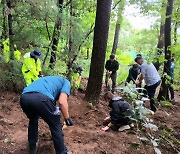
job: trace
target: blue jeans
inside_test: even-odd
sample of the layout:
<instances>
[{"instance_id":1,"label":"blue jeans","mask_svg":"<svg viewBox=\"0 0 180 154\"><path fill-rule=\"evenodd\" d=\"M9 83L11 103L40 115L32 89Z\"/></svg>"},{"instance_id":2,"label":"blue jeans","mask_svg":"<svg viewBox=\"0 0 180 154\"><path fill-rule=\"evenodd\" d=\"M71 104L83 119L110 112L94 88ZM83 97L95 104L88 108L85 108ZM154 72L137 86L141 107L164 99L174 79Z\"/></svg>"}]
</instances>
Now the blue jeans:
<instances>
[{"instance_id":1,"label":"blue jeans","mask_svg":"<svg viewBox=\"0 0 180 154\"><path fill-rule=\"evenodd\" d=\"M62 130L62 125L60 119L60 115L56 115L54 114L55 108L55 104L53 100L52 100L47 96L40 93L33 92L31 93L26 93L21 95L20 102L22 108L25 113L29 119L28 136L28 140L30 149L32 150L36 148L36 144L38 140L38 120L39 116L48 124L50 129L54 145L56 152L56 154L66 154L67 152L67 150L64 144L64 142Z\"/></svg>"}]
</instances>

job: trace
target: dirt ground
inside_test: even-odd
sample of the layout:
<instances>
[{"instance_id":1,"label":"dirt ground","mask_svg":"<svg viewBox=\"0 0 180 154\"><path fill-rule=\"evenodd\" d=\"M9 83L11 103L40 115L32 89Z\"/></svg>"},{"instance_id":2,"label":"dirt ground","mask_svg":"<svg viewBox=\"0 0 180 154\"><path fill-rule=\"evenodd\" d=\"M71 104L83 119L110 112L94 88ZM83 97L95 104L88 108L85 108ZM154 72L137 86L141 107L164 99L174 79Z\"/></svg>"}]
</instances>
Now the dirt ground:
<instances>
[{"instance_id":1,"label":"dirt ground","mask_svg":"<svg viewBox=\"0 0 180 154\"><path fill-rule=\"evenodd\" d=\"M102 101L90 110L87 106L87 102L83 101L84 94L79 93L77 96L70 96L69 100L70 114L74 121L74 126L64 129L64 133L65 143L68 149L74 153L72 154L144 154L142 153L154 154L153 148L149 144L144 151L142 145L137 149L133 150L129 147L132 142L139 143L139 141L135 135L127 133L129 131L121 132L116 132L111 130L108 132L103 132L99 130L102 126L103 120L108 114L109 109L106 103ZM22 111L19 104L19 95L11 92L0 92L0 154L28 154L27 137L27 132L28 120L25 115ZM176 101L172 107L167 107L163 109L168 113L159 110L154 117L154 122L159 125L159 130L166 128L173 128L174 136L178 139L180 139L180 113L179 115L180 107L180 98L179 93L176 92ZM53 154L55 153L48 126L40 118L39 123L39 143L38 154ZM173 153L171 146L163 146L163 145L159 147L163 153Z\"/></svg>"}]
</instances>

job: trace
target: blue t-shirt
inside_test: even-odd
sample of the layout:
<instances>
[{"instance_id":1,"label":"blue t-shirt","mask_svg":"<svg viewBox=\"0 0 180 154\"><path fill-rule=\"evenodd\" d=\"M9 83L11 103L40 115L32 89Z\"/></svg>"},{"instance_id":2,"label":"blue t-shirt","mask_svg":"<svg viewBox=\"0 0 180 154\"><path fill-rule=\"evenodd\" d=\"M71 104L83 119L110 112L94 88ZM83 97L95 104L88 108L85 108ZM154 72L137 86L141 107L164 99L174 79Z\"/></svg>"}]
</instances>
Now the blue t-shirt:
<instances>
[{"instance_id":1,"label":"blue t-shirt","mask_svg":"<svg viewBox=\"0 0 180 154\"><path fill-rule=\"evenodd\" d=\"M43 94L47 96L56 101L57 100L58 100L60 93L67 93L65 94L70 95L70 88L71 90L70 82L66 79L61 77L55 76L47 76L42 78L41 78L35 81L25 88L24 89L22 94L30 92L38 92Z\"/></svg>"}]
</instances>

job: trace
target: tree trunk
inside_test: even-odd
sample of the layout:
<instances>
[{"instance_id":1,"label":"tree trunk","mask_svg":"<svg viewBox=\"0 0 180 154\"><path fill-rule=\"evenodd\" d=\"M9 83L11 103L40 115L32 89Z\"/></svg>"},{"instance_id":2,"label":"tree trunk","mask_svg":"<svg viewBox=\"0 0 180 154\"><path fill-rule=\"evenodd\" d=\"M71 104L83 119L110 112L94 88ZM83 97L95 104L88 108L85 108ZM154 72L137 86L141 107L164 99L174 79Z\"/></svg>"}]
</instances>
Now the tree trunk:
<instances>
[{"instance_id":1,"label":"tree trunk","mask_svg":"<svg viewBox=\"0 0 180 154\"><path fill-rule=\"evenodd\" d=\"M157 48L157 52L156 61L154 64L154 66L155 66L158 71L160 66L159 60L159 56L164 52L164 42L165 44L164 39L164 34L165 24L161 23L160 28L160 32L158 40Z\"/></svg>"},{"instance_id":2,"label":"tree trunk","mask_svg":"<svg viewBox=\"0 0 180 154\"><path fill-rule=\"evenodd\" d=\"M49 67L52 69L54 68L56 60L56 53L59 41L61 26L62 20L61 15L62 17L63 2L63 0L58 0L57 2L58 8L59 6L59 11L57 17L54 27L54 29L52 39L52 47L51 47L52 49L50 61L50 63Z\"/></svg>"},{"instance_id":3,"label":"tree trunk","mask_svg":"<svg viewBox=\"0 0 180 154\"><path fill-rule=\"evenodd\" d=\"M86 58L88 61L89 57L89 48L87 48L87 56Z\"/></svg>"},{"instance_id":4,"label":"tree trunk","mask_svg":"<svg viewBox=\"0 0 180 154\"><path fill-rule=\"evenodd\" d=\"M125 2L125 0L121 0L121 2L119 4L117 21L115 30L114 39L112 51L112 54L116 54L116 52L118 44L119 38L120 26L122 22L122 13L124 8Z\"/></svg>"},{"instance_id":5,"label":"tree trunk","mask_svg":"<svg viewBox=\"0 0 180 154\"><path fill-rule=\"evenodd\" d=\"M171 45L171 22L173 7L173 0L168 0L168 4L166 9L166 13L165 28L165 59L168 61L164 62L164 73L168 75L170 75L170 71L171 57L171 50L170 52L169 48ZM161 88L159 93L158 100L165 100L163 99L169 100L167 93L168 95L168 85L166 83L166 77L164 76L162 81Z\"/></svg>"},{"instance_id":6,"label":"tree trunk","mask_svg":"<svg viewBox=\"0 0 180 154\"><path fill-rule=\"evenodd\" d=\"M69 51L68 55L67 70L67 77L70 81L71 79L72 69L71 69L73 64L76 60L76 57L78 56L73 57L75 56L73 56L74 54L72 50L73 46L72 35L73 21L72 23L73 13L73 2L74 1L70 0L70 14L69 29Z\"/></svg>"},{"instance_id":7,"label":"tree trunk","mask_svg":"<svg viewBox=\"0 0 180 154\"><path fill-rule=\"evenodd\" d=\"M12 9L11 5L11 1L9 1L11 0L7 1L7 5L10 11L9 10L8 19L9 34L9 38L10 52L10 59L14 60L14 54L13 39L13 18L12 20L13 16L12 18L11 7Z\"/></svg>"},{"instance_id":8,"label":"tree trunk","mask_svg":"<svg viewBox=\"0 0 180 154\"><path fill-rule=\"evenodd\" d=\"M100 95L101 91L102 83L104 68L105 57L107 44L109 27L110 14L111 10L111 6L112 0L97 0L97 7L96 16L94 33L93 46L91 62L89 78L86 92L85 97L85 99L89 101L98 102Z\"/></svg>"},{"instance_id":9,"label":"tree trunk","mask_svg":"<svg viewBox=\"0 0 180 154\"><path fill-rule=\"evenodd\" d=\"M112 54L116 54L116 52L118 44L119 38L120 24L116 23L116 26L114 38L113 46L112 50Z\"/></svg>"},{"instance_id":10,"label":"tree trunk","mask_svg":"<svg viewBox=\"0 0 180 154\"><path fill-rule=\"evenodd\" d=\"M2 0L3 8L3 12L2 10L3 16L3 22L2 26L3 24L2 35L1 37L4 41L8 36L8 31L7 24L7 20L6 9L7 11L6 6L6 0Z\"/></svg>"}]
</instances>

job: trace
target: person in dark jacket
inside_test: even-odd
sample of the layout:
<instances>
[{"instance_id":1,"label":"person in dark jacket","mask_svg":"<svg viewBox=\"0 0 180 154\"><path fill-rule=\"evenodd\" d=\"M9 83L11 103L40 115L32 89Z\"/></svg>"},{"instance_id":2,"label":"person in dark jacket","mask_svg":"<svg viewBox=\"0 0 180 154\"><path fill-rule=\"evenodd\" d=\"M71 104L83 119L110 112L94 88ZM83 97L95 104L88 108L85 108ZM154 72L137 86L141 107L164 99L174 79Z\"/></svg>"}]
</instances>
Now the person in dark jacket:
<instances>
[{"instance_id":1,"label":"person in dark jacket","mask_svg":"<svg viewBox=\"0 0 180 154\"><path fill-rule=\"evenodd\" d=\"M111 108L110 115L110 116L105 118L104 121L107 122L107 121L109 122L107 126L101 129L104 131L106 131L113 125L117 127L126 126L124 125L129 125L131 122L130 116L131 118L133 115L133 107L126 101L120 97L113 95L113 93L109 91L110 92L105 93L104 98L106 102L109 102L109 107Z\"/></svg>"},{"instance_id":2,"label":"person in dark jacket","mask_svg":"<svg viewBox=\"0 0 180 154\"><path fill-rule=\"evenodd\" d=\"M115 60L115 56L113 53L111 56L110 54L110 59L106 61L105 67L107 71L106 76L106 81L105 79L106 83L106 88L108 84L108 79L111 78L112 82L112 92L114 92L116 85L117 71L119 69L119 65L118 61Z\"/></svg>"},{"instance_id":3,"label":"person in dark jacket","mask_svg":"<svg viewBox=\"0 0 180 154\"><path fill-rule=\"evenodd\" d=\"M133 81L134 85L137 78L140 73L140 67L138 67L138 64L133 64L133 65L129 70L129 74L126 80L126 84L127 82L130 83L128 82Z\"/></svg>"}]
</instances>

